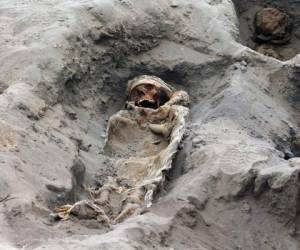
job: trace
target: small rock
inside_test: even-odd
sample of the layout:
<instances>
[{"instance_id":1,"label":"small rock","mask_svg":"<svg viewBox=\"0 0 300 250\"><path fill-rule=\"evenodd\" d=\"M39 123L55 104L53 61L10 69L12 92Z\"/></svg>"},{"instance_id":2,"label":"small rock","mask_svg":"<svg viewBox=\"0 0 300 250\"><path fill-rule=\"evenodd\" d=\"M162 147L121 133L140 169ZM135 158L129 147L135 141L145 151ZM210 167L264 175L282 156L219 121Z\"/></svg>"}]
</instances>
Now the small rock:
<instances>
[{"instance_id":1,"label":"small rock","mask_svg":"<svg viewBox=\"0 0 300 250\"><path fill-rule=\"evenodd\" d=\"M250 213L251 212L251 208L249 204L246 202L242 205L241 210L241 212L246 213Z\"/></svg>"},{"instance_id":2,"label":"small rock","mask_svg":"<svg viewBox=\"0 0 300 250\"><path fill-rule=\"evenodd\" d=\"M76 112L72 111L66 111L66 112L68 116L71 120L77 120L78 119L77 114Z\"/></svg>"},{"instance_id":3,"label":"small rock","mask_svg":"<svg viewBox=\"0 0 300 250\"><path fill-rule=\"evenodd\" d=\"M60 216L59 218L58 214L54 213L49 214L49 217L48 218L50 222L56 222L60 220Z\"/></svg>"},{"instance_id":4,"label":"small rock","mask_svg":"<svg viewBox=\"0 0 300 250\"><path fill-rule=\"evenodd\" d=\"M51 183L47 183L49 184L46 184L46 188L50 191L57 193L63 192L67 189L63 186L57 185Z\"/></svg>"},{"instance_id":5,"label":"small rock","mask_svg":"<svg viewBox=\"0 0 300 250\"><path fill-rule=\"evenodd\" d=\"M175 8L177 8L179 5L177 1L172 1L170 5L170 7Z\"/></svg>"},{"instance_id":6,"label":"small rock","mask_svg":"<svg viewBox=\"0 0 300 250\"><path fill-rule=\"evenodd\" d=\"M241 65L247 67L248 63L247 62L243 60L242 62L241 60Z\"/></svg>"},{"instance_id":7,"label":"small rock","mask_svg":"<svg viewBox=\"0 0 300 250\"><path fill-rule=\"evenodd\" d=\"M193 139L192 142L192 147L196 148L197 147L201 147L199 146L204 145L205 147L206 143L206 142L201 139L202 138L197 137Z\"/></svg>"},{"instance_id":8,"label":"small rock","mask_svg":"<svg viewBox=\"0 0 300 250\"><path fill-rule=\"evenodd\" d=\"M89 152L90 148L92 145L90 144L87 145L81 144L79 147L80 150L87 152Z\"/></svg>"}]
</instances>

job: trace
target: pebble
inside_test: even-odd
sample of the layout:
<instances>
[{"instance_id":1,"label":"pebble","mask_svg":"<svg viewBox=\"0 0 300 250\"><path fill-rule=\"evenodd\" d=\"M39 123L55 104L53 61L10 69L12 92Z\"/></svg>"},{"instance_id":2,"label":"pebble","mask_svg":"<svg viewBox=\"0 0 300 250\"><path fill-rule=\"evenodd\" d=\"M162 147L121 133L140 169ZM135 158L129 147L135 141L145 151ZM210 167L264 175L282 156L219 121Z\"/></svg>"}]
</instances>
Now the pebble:
<instances>
[{"instance_id":1,"label":"pebble","mask_svg":"<svg viewBox=\"0 0 300 250\"><path fill-rule=\"evenodd\" d=\"M170 5L170 7L175 8L177 8L179 5L177 1L172 1Z\"/></svg>"},{"instance_id":2,"label":"pebble","mask_svg":"<svg viewBox=\"0 0 300 250\"><path fill-rule=\"evenodd\" d=\"M251 212L251 208L249 204L246 202L242 205L241 210L241 212L246 213L250 213Z\"/></svg>"},{"instance_id":3,"label":"pebble","mask_svg":"<svg viewBox=\"0 0 300 250\"><path fill-rule=\"evenodd\" d=\"M50 222L56 222L60 220L59 216L57 214L53 213L49 214L49 218L48 216Z\"/></svg>"}]
</instances>

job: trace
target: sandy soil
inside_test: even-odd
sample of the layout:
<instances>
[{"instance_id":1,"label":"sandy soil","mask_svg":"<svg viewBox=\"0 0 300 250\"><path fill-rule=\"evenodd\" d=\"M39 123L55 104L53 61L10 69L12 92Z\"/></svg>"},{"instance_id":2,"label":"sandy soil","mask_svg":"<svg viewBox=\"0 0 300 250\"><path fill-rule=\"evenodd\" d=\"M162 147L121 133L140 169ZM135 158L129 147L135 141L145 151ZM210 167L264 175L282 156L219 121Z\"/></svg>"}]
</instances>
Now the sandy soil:
<instances>
[{"instance_id":1,"label":"sandy soil","mask_svg":"<svg viewBox=\"0 0 300 250\"><path fill-rule=\"evenodd\" d=\"M0 132L0 249L151 249L252 250L299 249L299 135L299 89L300 59L299 55L285 62L264 56L241 44L245 30L239 31L239 22L245 23L245 16L241 15L244 5L236 3L237 13L231 0L136 0L69 0L0 0ZM56 205L74 202L85 197L84 187L101 184L113 171L111 160L103 154L103 149L107 119L124 105L127 81L140 74L156 75L175 87L186 90L190 94L192 101L189 125L169 176L169 183L157 197L153 206L143 214L109 228L96 222L73 219L63 222L53 222L49 216ZM264 1L247 1L248 8L269 4ZM298 1L286 1L292 10L299 7Z\"/></svg>"}]
</instances>

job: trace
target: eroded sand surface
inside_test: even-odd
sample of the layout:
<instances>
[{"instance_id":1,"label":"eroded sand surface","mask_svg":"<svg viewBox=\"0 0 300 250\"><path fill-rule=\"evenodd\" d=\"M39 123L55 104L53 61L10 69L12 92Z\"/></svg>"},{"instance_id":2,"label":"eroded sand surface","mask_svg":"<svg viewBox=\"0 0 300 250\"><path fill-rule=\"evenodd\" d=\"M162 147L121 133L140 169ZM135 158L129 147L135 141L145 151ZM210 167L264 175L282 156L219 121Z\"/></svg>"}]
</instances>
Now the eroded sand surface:
<instances>
[{"instance_id":1,"label":"eroded sand surface","mask_svg":"<svg viewBox=\"0 0 300 250\"><path fill-rule=\"evenodd\" d=\"M284 62L262 55L243 45L248 38L247 29L239 29L239 24L248 26L247 16L256 9L266 7L268 1L236 1L237 13L233 3L228 0L136 0L97 0L60 1L52 0L0 0L0 169L0 248L5 249L176 249L222 249L299 250L299 172L300 168L299 119L299 98L300 56ZM142 214L110 227L93 220L80 220L75 217L65 221L55 222L49 215L56 206L87 199L86 189L90 186L102 186L107 176L114 175L113 161L103 152L107 122L111 115L122 109L126 96L127 81L142 74L158 76L175 88L187 91L191 98L190 115L185 135L168 176L168 182L155 197L154 204ZM274 7L286 8L293 17L299 7L298 1L273 1ZM290 45L298 49L299 29L298 20L294 19L293 37Z\"/></svg>"}]
</instances>

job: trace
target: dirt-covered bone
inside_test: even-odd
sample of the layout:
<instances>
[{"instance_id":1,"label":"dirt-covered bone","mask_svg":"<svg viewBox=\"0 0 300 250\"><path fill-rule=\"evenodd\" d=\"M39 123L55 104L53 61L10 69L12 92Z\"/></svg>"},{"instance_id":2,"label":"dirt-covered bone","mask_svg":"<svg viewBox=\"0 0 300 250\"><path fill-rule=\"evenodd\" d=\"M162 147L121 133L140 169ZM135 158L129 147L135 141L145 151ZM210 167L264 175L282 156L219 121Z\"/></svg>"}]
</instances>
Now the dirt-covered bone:
<instances>
[{"instance_id":1,"label":"dirt-covered bone","mask_svg":"<svg viewBox=\"0 0 300 250\"><path fill-rule=\"evenodd\" d=\"M185 121L188 114L189 95L184 91L176 91L170 86L160 79L152 76L142 76L134 79L128 83L128 98L126 109L120 111L112 116L108 122L106 143L104 148L105 154L109 155L114 163L114 167L116 171L116 176L110 176L102 187L89 190L91 198L89 201L80 201L72 205L67 205L56 209L58 217L62 219L68 219L71 214L81 219L95 219L107 224L112 224L120 222L132 215L140 213L145 207L151 207L153 196L164 181L164 175L171 167L172 160L184 133L185 127Z\"/></svg>"}]
</instances>

